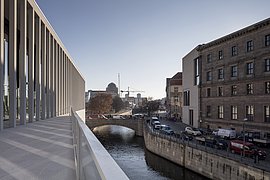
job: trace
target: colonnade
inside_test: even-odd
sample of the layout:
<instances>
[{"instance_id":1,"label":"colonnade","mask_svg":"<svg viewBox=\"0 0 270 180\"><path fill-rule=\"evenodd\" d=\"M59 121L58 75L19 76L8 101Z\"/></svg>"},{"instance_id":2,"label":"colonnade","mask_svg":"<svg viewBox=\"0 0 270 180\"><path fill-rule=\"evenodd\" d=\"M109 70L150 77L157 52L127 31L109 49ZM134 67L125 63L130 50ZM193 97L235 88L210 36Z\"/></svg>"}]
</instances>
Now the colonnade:
<instances>
[{"instance_id":1,"label":"colonnade","mask_svg":"<svg viewBox=\"0 0 270 180\"><path fill-rule=\"evenodd\" d=\"M71 107L75 110L84 109L84 91L85 82L82 76L74 64L71 58L63 44L42 12L34 0L1 0L0 7L0 131L7 127L16 127L16 125L25 125L26 123L63 115L68 114Z\"/></svg>"}]
</instances>

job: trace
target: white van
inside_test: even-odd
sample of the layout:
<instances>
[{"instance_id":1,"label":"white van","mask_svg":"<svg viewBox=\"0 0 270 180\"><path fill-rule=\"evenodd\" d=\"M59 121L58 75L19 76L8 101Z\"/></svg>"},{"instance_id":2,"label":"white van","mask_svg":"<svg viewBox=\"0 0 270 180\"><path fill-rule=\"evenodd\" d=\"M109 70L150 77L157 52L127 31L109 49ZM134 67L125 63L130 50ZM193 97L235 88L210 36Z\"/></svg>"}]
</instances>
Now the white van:
<instances>
[{"instance_id":1,"label":"white van","mask_svg":"<svg viewBox=\"0 0 270 180\"><path fill-rule=\"evenodd\" d=\"M232 139L236 138L236 131L232 129L218 129L218 132L217 130L216 135L221 137L224 138Z\"/></svg>"}]
</instances>

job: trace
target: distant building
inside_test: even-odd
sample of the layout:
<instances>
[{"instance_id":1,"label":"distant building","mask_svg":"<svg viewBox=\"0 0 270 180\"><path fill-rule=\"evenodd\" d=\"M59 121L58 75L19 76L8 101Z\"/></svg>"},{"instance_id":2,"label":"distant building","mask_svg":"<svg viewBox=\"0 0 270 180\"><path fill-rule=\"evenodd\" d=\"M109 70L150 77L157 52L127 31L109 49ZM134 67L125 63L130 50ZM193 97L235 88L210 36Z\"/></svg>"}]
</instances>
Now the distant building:
<instances>
[{"instance_id":1,"label":"distant building","mask_svg":"<svg viewBox=\"0 0 270 180\"><path fill-rule=\"evenodd\" d=\"M178 72L171 78L167 78L166 81L166 107L169 117L173 117L180 120L181 118L182 120L182 72Z\"/></svg>"},{"instance_id":2,"label":"distant building","mask_svg":"<svg viewBox=\"0 0 270 180\"><path fill-rule=\"evenodd\" d=\"M141 94L139 93L138 92L137 97L130 97L127 93L123 99L122 97L123 102L127 102L129 103L131 107L140 107L144 106L147 102L147 98L145 97L141 97Z\"/></svg>"},{"instance_id":3,"label":"distant building","mask_svg":"<svg viewBox=\"0 0 270 180\"><path fill-rule=\"evenodd\" d=\"M88 92L85 92L85 102L89 102L89 100L99 94L110 94L112 97L113 98L116 96L118 96L118 89L114 83L109 83L106 89L107 90L88 90Z\"/></svg>"},{"instance_id":4,"label":"distant building","mask_svg":"<svg viewBox=\"0 0 270 180\"><path fill-rule=\"evenodd\" d=\"M114 83L111 83L107 86L106 91L107 92L108 92L115 95L117 94L118 96L118 89Z\"/></svg>"}]
</instances>

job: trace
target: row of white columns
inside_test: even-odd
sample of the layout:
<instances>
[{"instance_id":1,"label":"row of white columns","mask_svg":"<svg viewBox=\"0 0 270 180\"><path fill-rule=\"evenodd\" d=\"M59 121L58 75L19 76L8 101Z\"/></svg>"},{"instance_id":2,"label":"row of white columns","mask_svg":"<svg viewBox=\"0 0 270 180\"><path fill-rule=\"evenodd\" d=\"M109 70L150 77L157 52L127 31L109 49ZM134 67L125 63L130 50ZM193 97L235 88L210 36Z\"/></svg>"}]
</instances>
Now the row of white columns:
<instances>
[{"instance_id":1,"label":"row of white columns","mask_svg":"<svg viewBox=\"0 0 270 180\"><path fill-rule=\"evenodd\" d=\"M29 118L29 122L36 120L44 119L62 115L69 113L73 100L76 101L76 98L81 101L81 96L84 97L84 81L62 46L57 37L55 37L55 32L48 26L48 22L44 22L37 12L41 9L36 9L30 5L36 2L32 0L1 0L0 7L0 84L0 130L3 130L4 126L3 94L4 90L4 75L5 49L4 43L5 29L9 29L7 38L8 44L9 78L9 127L16 127L17 121L17 111L19 111L19 123L24 126L27 121L27 113ZM17 74L19 72L19 97L17 101ZM77 81L78 87L74 88L71 84L75 76ZM84 108L81 103L75 102L81 106L74 109ZM8 20L8 27L5 27L5 19ZM5 12L9 12L8 17L5 17ZM4 4L8 2L8 5L6 10ZM26 73L28 73L28 82L26 81ZM19 66L17 66L16 62L19 62ZM18 100L20 108L17 107L18 104ZM28 63L28 68L25 67ZM28 83L28 90L26 87Z\"/></svg>"}]
</instances>

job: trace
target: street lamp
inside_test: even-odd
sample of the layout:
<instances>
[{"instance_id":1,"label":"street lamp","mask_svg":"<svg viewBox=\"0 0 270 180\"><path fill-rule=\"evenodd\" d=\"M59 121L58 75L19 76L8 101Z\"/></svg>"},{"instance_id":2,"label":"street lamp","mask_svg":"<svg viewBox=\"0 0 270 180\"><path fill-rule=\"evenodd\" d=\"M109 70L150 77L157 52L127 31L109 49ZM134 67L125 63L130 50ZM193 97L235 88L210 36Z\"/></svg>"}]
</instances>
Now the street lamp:
<instances>
[{"instance_id":1,"label":"street lamp","mask_svg":"<svg viewBox=\"0 0 270 180\"><path fill-rule=\"evenodd\" d=\"M245 158L245 122L249 119L245 118L243 120L243 143L244 141L243 145L244 143L243 148L243 155Z\"/></svg>"}]
</instances>

